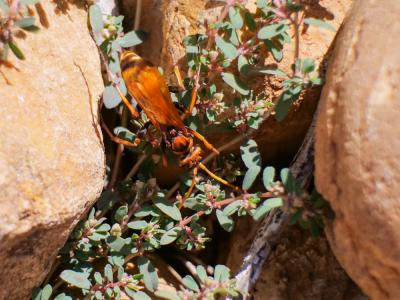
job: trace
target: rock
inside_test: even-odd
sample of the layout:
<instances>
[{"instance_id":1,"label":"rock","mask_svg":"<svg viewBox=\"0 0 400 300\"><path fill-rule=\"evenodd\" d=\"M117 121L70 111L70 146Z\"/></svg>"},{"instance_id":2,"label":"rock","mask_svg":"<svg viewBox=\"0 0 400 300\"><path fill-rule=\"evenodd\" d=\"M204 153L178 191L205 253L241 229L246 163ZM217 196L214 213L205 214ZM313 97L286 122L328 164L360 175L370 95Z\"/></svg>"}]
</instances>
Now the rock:
<instances>
[{"instance_id":1,"label":"rock","mask_svg":"<svg viewBox=\"0 0 400 300\"><path fill-rule=\"evenodd\" d=\"M316 182L318 189L331 203L337 217L327 231L330 243L337 258L349 274L372 299L400 299L400 189L398 183L400 179L399 141L400 131L399 117L400 113L400 58L399 54L400 26L398 19L400 12L400 2L396 0L385 1L357 0L346 23L337 39L337 43L329 70L322 96L316 131Z\"/></svg>"},{"instance_id":2,"label":"rock","mask_svg":"<svg viewBox=\"0 0 400 300\"><path fill-rule=\"evenodd\" d=\"M253 296L255 300L270 299L278 300L291 299L303 299L362 300L367 300L367 298L348 276L337 261L330 248L325 236L313 237L307 232L295 226L285 226L279 238L279 243L266 262L258 281L254 288ZM251 243L256 233L254 222L249 218L242 218L236 223L237 227L229 245L230 252L227 260L227 264L235 274L240 268L243 257Z\"/></svg>"},{"instance_id":3,"label":"rock","mask_svg":"<svg viewBox=\"0 0 400 300\"><path fill-rule=\"evenodd\" d=\"M40 284L48 272L59 249L65 242L71 230L97 198L102 189L104 173L104 155L100 130L97 121L97 100L103 89L99 57L96 47L89 34L87 27L87 13L85 8L71 2L45 0L36 6L41 12L41 30L36 34L28 33L25 38L16 40L26 57L26 61L19 61L10 54L10 61L17 68L6 68L0 65L0 103L0 204L0 299L27 299L31 294L32 288ZM93 96L93 108L89 104L89 89Z\"/></svg>"}]
</instances>

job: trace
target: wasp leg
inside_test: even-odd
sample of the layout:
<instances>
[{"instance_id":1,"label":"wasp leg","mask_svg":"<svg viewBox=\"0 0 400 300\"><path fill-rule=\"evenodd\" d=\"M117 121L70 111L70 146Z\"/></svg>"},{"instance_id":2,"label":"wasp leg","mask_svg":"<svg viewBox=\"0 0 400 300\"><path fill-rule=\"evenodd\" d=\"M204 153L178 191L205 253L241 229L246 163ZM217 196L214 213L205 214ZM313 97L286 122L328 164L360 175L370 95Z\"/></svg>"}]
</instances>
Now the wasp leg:
<instances>
[{"instance_id":1,"label":"wasp leg","mask_svg":"<svg viewBox=\"0 0 400 300\"><path fill-rule=\"evenodd\" d=\"M174 73L177 80L178 86L178 87L181 91L185 90L185 89L182 78L180 71L178 66L174 66Z\"/></svg>"},{"instance_id":2,"label":"wasp leg","mask_svg":"<svg viewBox=\"0 0 400 300\"><path fill-rule=\"evenodd\" d=\"M216 154L218 155L220 154L218 150L214 148L214 146L206 140L206 138L199 133L189 128L186 129L192 134L205 145L206 148L212 151Z\"/></svg>"},{"instance_id":3,"label":"wasp leg","mask_svg":"<svg viewBox=\"0 0 400 300\"><path fill-rule=\"evenodd\" d=\"M192 181L191 185L185 194L183 200L179 205L179 209L181 209L183 205L185 200L189 198L189 197L193 191L194 188L196 184L196 179L198 172L198 167L194 167L193 170L193 174Z\"/></svg>"},{"instance_id":4,"label":"wasp leg","mask_svg":"<svg viewBox=\"0 0 400 300\"><path fill-rule=\"evenodd\" d=\"M121 144L125 146L132 147L136 147L139 145L141 140L138 138L135 139L134 143L131 142L120 138L112 134L108 127L107 126L104 122L105 121L101 121L101 124L103 128L104 129L111 140L116 143Z\"/></svg>"},{"instance_id":5,"label":"wasp leg","mask_svg":"<svg viewBox=\"0 0 400 300\"><path fill-rule=\"evenodd\" d=\"M195 84L192 91L190 105L189 103L189 108L185 110L181 117L182 120L186 119L187 117L191 116L194 107L197 99L198 85L198 79L200 75L200 67L195 77ZM181 90L185 90L185 87L178 67L176 65L174 68L174 72L178 82L179 89Z\"/></svg>"},{"instance_id":6,"label":"wasp leg","mask_svg":"<svg viewBox=\"0 0 400 300\"><path fill-rule=\"evenodd\" d=\"M197 96L197 86L195 86L192 91L191 99L189 107L182 115L181 118L183 120L192 115L192 113L194 106L196 102Z\"/></svg>"},{"instance_id":7,"label":"wasp leg","mask_svg":"<svg viewBox=\"0 0 400 300\"><path fill-rule=\"evenodd\" d=\"M222 178L221 178L209 170L205 165L200 162L199 161L198 166L204 171L211 177L217 181L227 186L232 188L233 189L238 192L239 192L243 191L238 187L230 183Z\"/></svg>"},{"instance_id":8,"label":"wasp leg","mask_svg":"<svg viewBox=\"0 0 400 300\"><path fill-rule=\"evenodd\" d=\"M115 87L119 95L124 103L127 107L134 118L138 118L139 117L139 113L131 104L127 98L123 94L118 85L115 85Z\"/></svg>"}]
</instances>

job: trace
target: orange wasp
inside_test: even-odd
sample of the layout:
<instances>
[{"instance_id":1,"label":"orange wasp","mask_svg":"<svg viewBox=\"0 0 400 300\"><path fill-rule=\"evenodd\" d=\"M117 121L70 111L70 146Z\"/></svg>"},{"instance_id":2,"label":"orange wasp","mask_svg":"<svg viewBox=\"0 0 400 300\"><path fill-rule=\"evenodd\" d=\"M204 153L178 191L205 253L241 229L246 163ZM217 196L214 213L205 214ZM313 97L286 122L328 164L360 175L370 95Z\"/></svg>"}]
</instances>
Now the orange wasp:
<instances>
[{"instance_id":1,"label":"orange wasp","mask_svg":"<svg viewBox=\"0 0 400 300\"><path fill-rule=\"evenodd\" d=\"M239 191L240 189L211 172L205 165L201 163L202 155L202 150L200 146L194 144L194 137L201 141L205 147L219 155L219 153L202 135L186 126L183 122L177 110L172 101L166 81L157 68L151 63L145 60L132 51L124 51L121 56L121 72L127 88L130 93L144 111L152 124L160 131L164 142L174 153L183 157L180 163L181 166L188 166L193 169L193 174L192 183L185 195L185 199L191 194L195 185L195 179L199 168L206 172L208 175L221 183ZM114 136L106 129L112 140L118 143L128 146L137 146L140 142L139 138L133 143ZM139 114L130 104L123 94L119 92L120 96L131 112L136 118ZM193 108L197 95L196 89L193 89L189 111ZM184 115L188 115L187 111ZM177 79L181 82L180 78Z\"/></svg>"}]
</instances>

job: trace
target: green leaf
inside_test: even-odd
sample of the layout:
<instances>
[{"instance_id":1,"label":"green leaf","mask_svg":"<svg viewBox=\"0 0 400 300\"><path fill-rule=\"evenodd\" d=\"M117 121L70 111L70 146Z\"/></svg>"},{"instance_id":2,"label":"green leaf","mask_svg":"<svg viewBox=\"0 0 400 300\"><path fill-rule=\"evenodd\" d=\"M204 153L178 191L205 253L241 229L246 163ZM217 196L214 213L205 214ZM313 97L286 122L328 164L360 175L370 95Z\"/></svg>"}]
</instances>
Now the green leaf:
<instances>
[{"instance_id":1,"label":"green leaf","mask_svg":"<svg viewBox=\"0 0 400 300\"><path fill-rule=\"evenodd\" d=\"M89 9L89 18L91 27L93 32L101 32L103 29L103 19L101 9L98 5L91 5Z\"/></svg>"},{"instance_id":2,"label":"green leaf","mask_svg":"<svg viewBox=\"0 0 400 300\"><path fill-rule=\"evenodd\" d=\"M221 210L217 209L216 212L216 214L218 221L222 228L228 232L230 232L232 231L234 227L234 223L232 219L228 216L225 215Z\"/></svg>"},{"instance_id":3,"label":"green leaf","mask_svg":"<svg viewBox=\"0 0 400 300\"><path fill-rule=\"evenodd\" d=\"M89 274L81 272L77 272L72 270L65 270L60 274L60 278L71 285L79 288L88 290L90 289L92 285L90 281L88 280Z\"/></svg>"},{"instance_id":4,"label":"green leaf","mask_svg":"<svg viewBox=\"0 0 400 300\"><path fill-rule=\"evenodd\" d=\"M305 74L311 73L315 68L315 64L313 59L307 58L305 59L304 60L302 66L302 73Z\"/></svg>"},{"instance_id":5,"label":"green leaf","mask_svg":"<svg viewBox=\"0 0 400 300\"><path fill-rule=\"evenodd\" d=\"M196 271L198 276L201 281L201 282L205 282L208 276L207 275L206 269L201 265L199 265L196 267Z\"/></svg>"},{"instance_id":6,"label":"green leaf","mask_svg":"<svg viewBox=\"0 0 400 300\"><path fill-rule=\"evenodd\" d=\"M52 293L52 286L49 284L42 288L44 289L37 288L33 290L32 295L32 300L49 300Z\"/></svg>"},{"instance_id":7,"label":"green leaf","mask_svg":"<svg viewBox=\"0 0 400 300\"><path fill-rule=\"evenodd\" d=\"M114 294L115 300L120 300L121 295L120 292L121 292L119 286L114 286L113 290Z\"/></svg>"},{"instance_id":8,"label":"green leaf","mask_svg":"<svg viewBox=\"0 0 400 300\"><path fill-rule=\"evenodd\" d=\"M243 25L243 19L240 13L240 11L238 7L231 6L229 9L229 16L231 23L235 29L241 29Z\"/></svg>"},{"instance_id":9,"label":"green leaf","mask_svg":"<svg viewBox=\"0 0 400 300\"><path fill-rule=\"evenodd\" d=\"M154 293L155 295L156 296L163 299L174 300L180 300L181 298L176 295L178 294L167 291L159 290Z\"/></svg>"},{"instance_id":10,"label":"green leaf","mask_svg":"<svg viewBox=\"0 0 400 300\"><path fill-rule=\"evenodd\" d=\"M103 239L106 239L107 238L109 234L108 233L104 233L100 232L100 233L95 232L93 233L89 236L88 237L91 241L95 241L97 242Z\"/></svg>"},{"instance_id":11,"label":"green leaf","mask_svg":"<svg viewBox=\"0 0 400 300\"><path fill-rule=\"evenodd\" d=\"M124 206L120 206L116 211L114 215L114 219L118 222L120 222L127 216L128 212L128 206L126 205L122 205Z\"/></svg>"},{"instance_id":12,"label":"green leaf","mask_svg":"<svg viewBox=\"0 0 400 300\"><path fill-rule=\"evenodd\" d=\"M73 298L69 296L64 293L62 293L58 295L53 299L56 300L73 300Z\"/></svg>"},{"instance_id":13,"label":"green leaf","mask_svg":"<svg viewBox=\"0 0 400 300\"><path fill-rule=\"evenodd\" d=\"M135 213L134 216L139 218L141 217L145 217L151 215L152 211L152 207L150 205L146 204L142 206L142 208Z\"/></svg>"},{"instance_id":14,"label":"green leaf","mask_svg":"<svg viewBox=\"0 0 400 300\"><path fill-rule=\"evenodd\" d=\"M272 209L277 207L281 207L283 204L283 202L281 198L271 198L267 200L263 202L263 204L258 207L253 214L253 218L255 221L259 221Z\"/></svg>"},{"instance_id":15,"label":"green leaf","mask_svg":"<svg viewBox=\"0 0 400 300\"><path fill-rule=\"evenodd\" d=\"M264 42L267 48L271 53L276 62L280 62L283 58L283 49L282 45L274 41L268 40L264 40Z\"/></svg>"},{"instance_id":16,"label":"green leaf","mask_svg":"<svg viewBox=\"0 0 400 300\"><path fill-rule=\"evenodd\" d=\"M107 288L104 295L105 295L105 299L111 299L113 294L113 292L111 288Z\"/></svg>"},{"instance_id":17,"label":"green leaf","mask_svg":"<svg viewBox=\"0 0 400 300\"><path fill-rule=\"evenodd\" d=\"M245 23L247 27L248 27L250 31L255 31L257 26L253 16L250 12L246 10L244 17Z\"/></svg>"},{"instance_id":18,"label":"green leaf","mask_svg":"<svg viewBox=\"0 0 400 300\"><path fill-rule=\"evenodd\" d=\"M323 83L323 79L318 77L313 77L315 78L310 78L310 82L314 85L322 85Z\"/></svg>"},{"instance_id":19,"label":"green leaf","mask_svg":"<svg viewBox=\"0 0 400 300\"><path fill-rule=\"evenodd\" d=\"M275 116L276 120L280 122L284 119L290 110L292 103L296 101L299 98L302 86L300 85L296 87L296 88L284 90L280 97L279 98L278 102L275 108L276 115Z\"/></svg>"},{"instance_id":20,"label":"green leaf","mask_svg":"<svg viewBox=\"0 0 400 300\"><path fill-rule=\"evenodd\" d=\"M121 251L126 244L125 240L119 236L109 236L106 241L108 246L113 250L118 252Z\"/></svg>"},{"instance_id":21,"label":"green leaf","mask_svg":"<svg viewBox=\"0 0 400 300\"><path fill-rule=\"evenodd\" d=\"M152 298L150 297L145 293L141 291L136 292L133 296L133 299L136 300L152 300Z\"/></svg>"},{"instance_id":22,"label":"green leaf","mask_svg":"<svg viewBox=\"0 0 400 300\"><path fill-rule=\"evenodd\" d=\"M135 46L141 44L145 39L145 35L143 31L131 31L127 33L124 36L118 40L119 45L122 47L126 48Z\"/></svg>"},{"instance_id":23,"label":"green leaf","mask_svg":"<svg viewBox=\"0 0 400 300\"><path fill-rule=\"evenodd\" d=\"M156 207L162 211L163 213L167 215L173 219L177 221L180 221L182 218L180 211L174 204L164 199L160 198L158 198L153 201Z\"/></svg>"},{"instance_id":24,"label":"green leaf","mask_svg":"<svg viewBox=\"0 0 400 300\"><path fill-rule=\"evenodd\" d=\"M279 100L275 108L276 114L275 116L276 120L280 122L281 121L285 118L289 111L292 103L288 101L285 101Z\"/></svg>"},{"instance_id":25,"label":"green leaf","mask_svg":"<svg viewBox=\"0 0 400 300\"><path fill-rule=\"evenodd\" d=\"M256 166L261 167L261 156L258 150L257 144L254 140L250 139L247 139L240 147L241 157L243 161L247 168L252 168L250 167Z\"/></svg>"},{"instance_id":26,"label":"green leaf","mask_svg":"<svg viewBox=\"0 0 400 300\"><path fill-rule=\"evenodd\" d=\"M108 64L109 68L112 73L116 73L120 72L120 67L119 52L115 50L112 50L110 54L110 58L108 62ZM124 83L122 80L121 83L122 84L124 85ZM122 87L121 88L122 90Z\"/></svg>"},{"instance_id":27,"label":"green leaf","mask_svg":"<svg viewBox=\"0 0 400 300\"><path fill-rule=\"evenodd\" d=\"M35 17L25 17L15 22L15 25L21 28L29 27L34 25L35 21Z\"/></svg>"},{"instance_id":28,"label":"green leaf","mask_svg":"<svg viewBox=\"0 0 400 300\"><path fill-rule=\"evenodd\" d=\"M182 280L183 285L189 289L194 291L196 292L200 292L199 287L196 282L194 278L192 276L188 275L186 275Z\"/></svg>"},{"instance_id":29,"label":"green leaf","mask_svg":"<svg viewBox=\"0 0 400 300\"><path fill-rule=\"evenodd\" d=\"M259 31L257 37L262 40L270 39L278 35L279 35L288 30L288 26L285 24L280 23L278 24L273 24L262 27Z\"/></svg>"},{"instance_id":30,"label":"green leaf","mask_svg":"<svg viewBox=\"0 0 400 300\"><path fill-rule=\"evenodd\" d=\"M268 4L267 0L257 0L257 7L260 8L265 8L269 5Z\"/></svg>"},{"instance_id":31,"label":"green leaf","mask_svg":"<svg viewBox=\"0 0 400 300\"><path fill-rule=\"evenodd\" d=\"M262 67L257 69L257 71L260 73L270 75L274 75L284 77L288 77L288 76L285 72L281 70L276 68L266 67Z\"/></svg>"},{"instance_id":32,"label":"green leaf","mask_svg":"<svg viewBox=\"0 0 400 300\"><path fill-rule=\"evenodd\" d=\"M107 86L106 86L103 92L103 102L105 106L107 109L111 109L114 108L120 104L121 100L121 99L117 91L113 85L109 85Z\"/></svg>"},{"instance_id":33,"label":"green leaf","mask_svg":"<svg viewBox=\"0 0 400 300\"><path fill-rule=\"evenodd\" d=\"M226 41L222 38L220 36L216 36L215 41L218 48L222 51L226 58L231 59L237 58L238 52L235 46L232 44Z\"/></svg>"},{"instance_id":34,"label":"green leaf","mask_svg":"<svg viewBox=\"0 0 400 300\"><path fill-rule=\"evenodd\" d=\"M271 167L266 167L263 172L263 183L265 188L270 191L273 187L273 185L275 177L275 168L270 166Z\"/></svg>"},{"instance_id":35,"label":"green leaf","mask_svg":"<svg viewBox=\"0 0 400 300\"><path fill-rule=\"evenodd\" d=\"M118 272L117 277L118 275L118 280L121 280L123 273L122 274L121 271L123 272L123 268L122 267L125 262L124 260L124 256L122 255L111 255L113 256L108 256L108 262L112 265L116 267L118 267ZM119 244L118 250L117 250L113 248L111 249L118 252L121 252L122 248ZM124 242L124 246L128 244L129 246L129 244L125 239L120 238L125 241ZM118 237L118 241L119 239L120 237ZM129 238L126 239L129 240ZM132 254L132 251L131 252Z\"/></svg>"},{"instance_id":36,"label":"green leaf","mask_svg":"<svg viewBox=\"0 0 400 300\"><path fill-rule=\"evenodd\" d=\"M24 60L25 58L24 54L22 52L16 44L10 41L9 44L8 42L9 47L17 58L21 60Z\"/></svg>"},{"instance_id":37,"label":"green leaf","mask_svg":"<svg viewBox=\"0 0 400 300\"><path fill-rule=\"evenodd\" d=\"M242 55L241 54L238 58L238 69L240 73L246 76L249 73L250 69L250 65L246 57Z\"/></svg>"},{"instance_id":38,"label":"green leaf","mask_svg":"<svg viewBox=\"0 0 400 300\"><path fill-rule=\"evenodd\" d=\"M296 179L292 174L290 170L291 169L286 168L281 170L280 176L286 192L291 193L295 193L296 195L300 195L301 193L301 189L300 185Z\"/></svg>"},{"instance_id":39,"label":"green leaf","mask_svg":"<svg viewBox=\"0 0 400 300\"><path fill-rule=\"evenodd\" d=\"M96 283L101 284L103 283L103 279L101 274L99 272L95 272L94 274L94 278L96 282Z\"/></svg>"},{"instance_id":40,"label":"green leaf","mask_svg":"<svg viewBox=\"0 0 400 300\"><path fill-rule=\"evenodd\" d=\"M166 245L171 243L175 241L179 236L182 229L181 227L174 227L163 234L161 238L160 243L162 245Z\"/></svg>"},{"instance_id":41,"label":"green leaf","mask_svg":"<svg viewBox=\"0 0 400 300\"><path fill-rule=\"evenodd\" d=\"M226 24L227 24L226 30L227 34L229 37L229 41L236 47L238 47L240 43L238 33L237 35L237 30L234 28L232 24L227 22ZM230 61L228 61L228 65L225 61L226 66L223 65L224 67L228 67L230 63Z\"/></svg>"},{"instance_id":42,"label":"green leaf","mask_svg":"<svg viewBox=\"0 0 400 300\"><path fill-rule=\"evenodd\" d=\"M20 0L20 3L23 5L33 5L39 2L41 0Z\"/></svg>"},{"instance_id":43,"label":"green leaf","mask_svg":"<svg viewBox=\"0 0 400 300\"><path fill-rule=\"evenodd\" d=\"M112 266L109 264L107 264L104 268L104 274L108 281L109 282L113 282L113 273Z\"/></svg>"},{"instance_id":44,"label":"green leaf","mask_svg":"<svg viewBox=\"0 0 400 300\"><path fill-rule=\"evenodd\" d=\"M223 265L221 265L220 264L216 266L214 272L214 279L221 283L229 279L230 275L230 269Z\"/></svg>"},{"instance_id":45,"label":"green leaf","mask_svg":"<svg viewBox=\"0 0 400 300\"><path fill-rule=\"evenodd\" d=\"M157 289L158 283L158 278L157 273L153 265L148 259L148 258L142 256L138 258L137 262L139 269L140 273L143 274L143 278L145 285L148 290L153 292Z\"/></svg>"},{"instance_id":46,"label":"green leaf","mask_svg":"<svg viewBox=\"0 0 400 300\"><path fill-rule=\"evenodd\" d=\"M148 223L146 221L142 220L136 220L138 221L134 221L130 222L127 224L129 228L136 230L141 230L148 226Z\"/></svg>"},{"instance_id":47,"label":"green leaf","mask_svg":"<svg viewBox=\"0 0 400 300\"><path fill-rule=\"evenodd\" d=\"M304 23L310 25L320 27L329 30L333 32L337 31L336 30L331 24L325 22L325 21L313 18L305 18L304 21Z\"/></svg>"},{"instance_id":48,"label":"green leaf","mask_svg":"<svg viewBox=\"0 0 400 300\"><path fill-rule=\"evenodd\" d=\"M241 200L237 200L231 203L227 206L224 208L223 213L227 216L229 216L235 213L242 205L242 201Z\"/></svg>"},{"instance_id":49,"label":"green leaf","mask_svg":"<svg viewBox=\"0 0 400 300\"><path fill-rule=\"evenodd\" d=\"M241 94L243 95L247 95L251 92L250 91L246 84L241 81L241 80L231 73L225 72L222 73L222 78L224 81L226 83L231 87Z\"/></svg>"},{"instance_id":50,"label":"green leaf","mask_svg":"<svg viewBox=\"0 0 400 300\"><path fill-rule=\"evenodd\" d=\"M246 172L243 180L242 187L243 190L248 190L253 184L256 178L260 172L261 171L261 167L259 166L251 166Z\"/></svg>"},{"instance_id":51,"label":"green leaf","mask_svg":"<svg viewBox=\"0 0 400 300\"><path fill-rule=\"evenodd\" d=\"M96 229L96 232L108 232L111 228L109 224L103 223L105 224L102 224L94 229Z\"/></svg>"},{"instance_id":52,"label":"green leaf","mask_svg":"<svg viewBox=\"0 0 400 300\"><path fill-rule=\"evenodd\" d=\"M35 25L31 25L33 26L28 26L23 28L23 30L30 32L37 32L41 29L37 26Z\"/></svg>"},{"instance_id":53,"label":"green leaf","mask_svg":"<svg viewBox=\"0 0 400 300\"><path fill-rule=\"evenodd\" d=\"M95 299L99 300L103 300L103 295L101 291L96 291L94 296L95 298Z\"/></svg>"}]
</instances>

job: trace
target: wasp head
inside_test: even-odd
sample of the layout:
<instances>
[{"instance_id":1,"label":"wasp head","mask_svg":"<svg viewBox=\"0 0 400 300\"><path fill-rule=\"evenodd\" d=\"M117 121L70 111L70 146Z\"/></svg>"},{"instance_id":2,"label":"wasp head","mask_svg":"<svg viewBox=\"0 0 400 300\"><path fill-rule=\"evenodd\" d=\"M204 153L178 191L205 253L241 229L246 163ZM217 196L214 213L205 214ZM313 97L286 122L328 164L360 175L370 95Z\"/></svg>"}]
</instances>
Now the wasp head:
<instances>
[{"instance_id":1,"label":"wasp head","mask_svg":"<svg viewBox=\"0 0 400 300\"><path fill-rule=\"evenodd\" d=\"M178 155L182 155L188 153L193 146L193 140L191 136L187 134L185 134L181 131L178 131L174 129L172 129L168 132L170 133L171 147L172 151L176 154Z\"/></svg>"}]
</instances>

